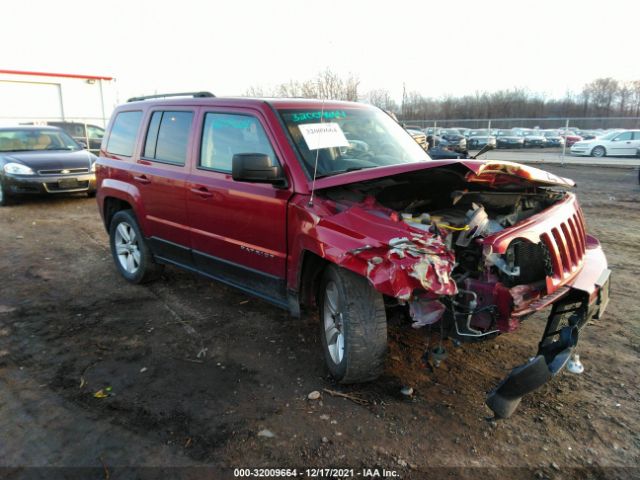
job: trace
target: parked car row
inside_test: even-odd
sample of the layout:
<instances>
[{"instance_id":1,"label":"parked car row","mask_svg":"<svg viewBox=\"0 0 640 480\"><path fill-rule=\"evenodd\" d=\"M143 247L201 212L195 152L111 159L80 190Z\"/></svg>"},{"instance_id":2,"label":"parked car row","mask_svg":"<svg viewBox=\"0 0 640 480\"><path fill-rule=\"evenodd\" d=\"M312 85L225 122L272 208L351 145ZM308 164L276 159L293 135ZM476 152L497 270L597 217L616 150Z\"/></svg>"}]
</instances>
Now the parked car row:
<instances>
[{"instance_id":1,"label":"parked car row","mask_svg":"<svg viewBox=\"0 0 640 480\"><path fill-rule=\"evenodd\" d=\"M433 139L431 143L444 149L459 151L476 150L488 145L502 149L547 148L556 148L571 147L571 153L577 155L589 155L599 157L610 155L635 155L640 137L636 130L624 130L620 129L604 130L555 129L521 128L517 127L506 129L472 129L460 127L452 128L438 128L430 127L423 129L414 126L411 130L417 134L423 132L428 140Z\"/></svg>"}]
</instances>

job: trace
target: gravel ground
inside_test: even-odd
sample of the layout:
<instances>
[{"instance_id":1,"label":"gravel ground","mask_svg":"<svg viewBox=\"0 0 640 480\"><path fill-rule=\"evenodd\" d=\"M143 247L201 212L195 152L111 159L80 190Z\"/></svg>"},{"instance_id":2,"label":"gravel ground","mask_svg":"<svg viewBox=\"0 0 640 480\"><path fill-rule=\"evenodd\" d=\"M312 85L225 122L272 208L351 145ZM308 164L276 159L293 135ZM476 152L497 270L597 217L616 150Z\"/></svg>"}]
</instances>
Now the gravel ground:
<instances>
[{"instance_id":1,"label":"gravel ground","mask_svg":"<svg viewBox=\"0 0 640 480\"><path fill-rule=\"evenodd\" d=\"M400 315L390 317L390 352L385 373L377 382L347 388L333 384L323 365L315 314L296 320L268 304L227 287L169 267L161 280L147 286L131 286L118 276L109 254L106 234L99 219L94 200L81 197L35 199L0 210L0 477L8 478L158 478L164 476L200 478L222 472L231 477L235 468L298 468L354 468L353 476L363 476L363 468L385 468L404 478L627 478L640 476L639 367L640 327L636 288L640 269L640 194L636 170L577 167L549 167L552 172L575 179L590 231L601 240L612 268L612 298L605 318L586 327L578 350L587 370L580 376L565 373L526 398L511 420L493 422L483 400L487 392L513 367L533 354L546 319L542 314L531 318L516 332L490 342L451 347L447 361L433 372L424 368L420 359L428 341L424 330L412 330ZM406 399L399 393L402 385L411 385L415 395ZM319 400L307 400L310 391L322 392Z\"/></svg>"}]
</instances>

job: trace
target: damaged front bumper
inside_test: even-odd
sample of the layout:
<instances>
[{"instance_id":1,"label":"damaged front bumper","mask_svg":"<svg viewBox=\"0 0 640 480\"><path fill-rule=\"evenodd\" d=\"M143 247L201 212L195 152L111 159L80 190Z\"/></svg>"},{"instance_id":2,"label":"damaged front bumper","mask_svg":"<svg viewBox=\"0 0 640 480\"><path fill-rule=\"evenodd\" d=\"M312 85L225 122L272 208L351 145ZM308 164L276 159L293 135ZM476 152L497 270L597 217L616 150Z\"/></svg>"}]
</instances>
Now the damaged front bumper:
<instances>
[{"instance_id":1,"label":"damaged front bumper","mask_svg":"<svg viewBox=\"0 0 640 480\"><path fill-rule=\"evenodd\" d=\"M564 368L576 347L580 331L591 318L600 319L606 309L609 299L610 270L604 269L595 283L595 287L591 293L573 288L568 289L566 295L554 304L538 347L537 354L526 363L515 368L488 395L486 402L497 418L508 418L516 409L524 395L535 390L548 381Z\"/></svg>"}]
</instances>

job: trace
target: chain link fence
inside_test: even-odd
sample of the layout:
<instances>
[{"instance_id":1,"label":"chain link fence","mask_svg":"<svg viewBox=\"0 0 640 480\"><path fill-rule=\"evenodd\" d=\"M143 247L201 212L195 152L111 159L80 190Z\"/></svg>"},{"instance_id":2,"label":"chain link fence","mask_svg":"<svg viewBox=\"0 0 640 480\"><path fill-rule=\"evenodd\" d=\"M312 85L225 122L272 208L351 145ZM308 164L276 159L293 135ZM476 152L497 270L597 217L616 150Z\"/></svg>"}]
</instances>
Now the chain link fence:
<instances>
[{"instance_id":1,"label":"chain link fence","mask_svg":"<svg viewBox=\"0 0 640 480\"><path fill-rule=\"evenodd\" d=\"M639 129L640 129L640 117L569 117L523 118L496 118L474 119L450 119L442 120L424 119L418 120L399 117L400 121L407 125L416 126L422 129L433 127L439 128L498 129L524 128L533 129L563 129L567 128L582 130Z\"/></svg>"}]
</instances>

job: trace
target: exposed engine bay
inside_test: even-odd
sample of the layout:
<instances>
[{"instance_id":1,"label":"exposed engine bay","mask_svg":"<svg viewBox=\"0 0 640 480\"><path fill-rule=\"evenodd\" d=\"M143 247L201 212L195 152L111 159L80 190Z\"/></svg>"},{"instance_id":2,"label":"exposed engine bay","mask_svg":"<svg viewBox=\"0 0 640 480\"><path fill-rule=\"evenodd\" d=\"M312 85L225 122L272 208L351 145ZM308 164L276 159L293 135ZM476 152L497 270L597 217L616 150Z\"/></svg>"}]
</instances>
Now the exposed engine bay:
<instances>
[{"instance_id":1,"label":"exposed engine bay","mask_svg":"<svg viewBox=\"0 0 640 480\"><path fill-rule=\"evenodd\" d=\"M450 336L463 340L478 340L517 328L517 322L512 322L511 315L514 308L514 295L520 295L520 303L544 294L545 277L551 273L551 262L542 242L534 243L525 239L514 239L504 254L497 254L486 248L485 240L524 221L556 204L568 195L564 190L517 183L495 187L467 182L464 176L454 170L434 169L424 172L418 172L343 186L326 191L325 195L336 203L338 209L348 208L352 205L375 204L383 208L396 221L403 222L426 237L441 241L454 260L450 275L455 287L448 296L442 288L437 296L430 291L404 298L415 327L430 325L442 319ZM411 245L417 238L394 238L390 243L391 251L400 257L413 251Z\"/></svg>"}]
</instances>

